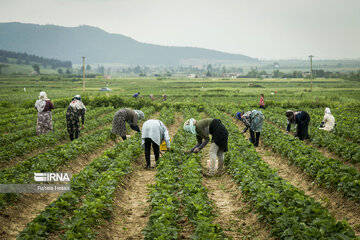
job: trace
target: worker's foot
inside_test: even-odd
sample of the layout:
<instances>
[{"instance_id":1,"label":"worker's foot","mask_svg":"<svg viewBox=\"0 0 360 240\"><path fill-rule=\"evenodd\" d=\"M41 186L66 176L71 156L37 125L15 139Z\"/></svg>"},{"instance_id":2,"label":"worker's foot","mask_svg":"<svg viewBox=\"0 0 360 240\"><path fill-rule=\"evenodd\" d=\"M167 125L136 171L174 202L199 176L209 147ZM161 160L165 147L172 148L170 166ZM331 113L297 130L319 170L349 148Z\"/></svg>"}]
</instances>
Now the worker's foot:
<instances>
[{"instance_id":1,"label":"worker's foot","mask_svg":"<svg viewBox=\"0 0 360 240\"><path fill-rule=\"evenodd\" d=\"M203 172L203 176L208 177L213 177L214 175L215 174L211 172L205 173L207 172Z\"/></svg>"},{"instance_id":2,"label":"worker's foot","mask_svg":"<svg viewBox=\"0 0 360 240\"><path fill-rule=\"evenodd\" d=\"M150 168L150 166L147 166L143 169L149 170Z\"/></svg>"},{"instance_id":3,"label":"worker's foot","mask_svg":"<svg viewBox=\"0 0 360 240\"><path fill-rule=\"evenodd\" d=\"M223 175L225 171L223 170L218 170L215 175L216 176L222 176Z\"/></svg>"}]
</instances>

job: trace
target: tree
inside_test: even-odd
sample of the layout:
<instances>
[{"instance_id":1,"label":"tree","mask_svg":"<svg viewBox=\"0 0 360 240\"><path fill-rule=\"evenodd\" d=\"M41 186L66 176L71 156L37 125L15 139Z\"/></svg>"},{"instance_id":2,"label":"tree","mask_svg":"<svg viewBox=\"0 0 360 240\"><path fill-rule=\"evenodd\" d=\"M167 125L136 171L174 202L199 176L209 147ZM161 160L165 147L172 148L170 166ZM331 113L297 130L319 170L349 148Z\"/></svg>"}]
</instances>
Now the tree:
<instances>
[{"instance_id":1,"label":"tree","mask_svg":"<svg viewBox=\"0 0 360 240\"><path fill-rule=\"evenodd\" d=\"M86 71L90 71L91 70L91 66L88 64L87 63L86 70Z\"/></svg>"},{"instance_id":2,"label":"tree","mask_svg":"<svg viewBox=\"0 0 360 240\"><path fill-rule=\"evenodd\" d=\"M97 72L103 75L104 75L105 71L105 70L104 66L102 66L100 65L97 70Z\"/></svg>"},{"instance_id":3,"label":"tree","mask_svg":"<svg viewBox=\"0 0 360 240\"><path fill-rule=\"evenodd\" d=\"M58 70L58 74L62 75L64 73L62 69L60 67Z\"/></svg>"},{"instance_id":4,"label":"tree","mask_svg":"<svg viewBox=\"0 0 360 240\"><path fill-rule=\"evenodd\" d=\"M69 75L71 74L71 72L69 68L66 70L66 74Z\"/></svg>"},{"instance_id":5,"label":"tree","mask_svg":"<svg viewBox=\"0 0 360 240\"><path fill-rule=\"evenodd\" d=\"M37 74L40 74L40 67L36 64L35 64L32 66L34 70Z\"/></svg>"}]
</instances>

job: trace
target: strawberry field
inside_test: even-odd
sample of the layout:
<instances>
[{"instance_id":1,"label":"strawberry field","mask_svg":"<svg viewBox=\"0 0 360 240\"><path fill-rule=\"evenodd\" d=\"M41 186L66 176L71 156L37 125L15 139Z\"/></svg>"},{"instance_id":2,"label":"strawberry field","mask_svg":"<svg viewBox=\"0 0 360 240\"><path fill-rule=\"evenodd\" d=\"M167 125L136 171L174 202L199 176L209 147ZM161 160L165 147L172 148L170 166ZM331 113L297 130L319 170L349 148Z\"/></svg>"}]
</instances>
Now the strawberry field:
<instances>
[{"instance_id":1,"label":"strawberry field","mask_svg":"<svg viewBox=\"0 0 360 240\"><path fill-rule=\"evenodd\" d=\"M87 108L85 126L78 139L70 142L66 127L66 109L73 95L80 91L81 86L68 86L69 80L59 81L59 89L51 88L47 91L45 82L38 82L25 93L21 93L15 85L8 84L10 79L0 79L8 89L1 90L0 109L2 113L0 128L0 185L35 184L33 173L71 172L70 191L49 193L0 193L0 239L234 239L360 239L360 124L359 83L341 80L329 82L326 89L321 79L314 81L314 92L305 91L308 82L299 80L291 86L291 79L284 84L279 80L239 79L178 79L174 77L169 79L143 78L116 79L106 80L115 92L99 94L95 89L104 84L105 80L92 80L86 93L81 96ZM134 131L127 125L128 139L114 138L110 135L114 113L124 107L143 110L146 119L160 119L169 129L172 151L162 153L158 164L149 170L144 169L145 163L144 151L141 147L141 134ZM209 117L220 119L229 132L229 151L225 153L225 172L221 175L210 177L203 175L207 172L209 156L209 144L197 154L183 154L196 144L196 137L183 131L183 123L190 118L200 119ZM249 132L243 134L244 124L235 117L236 112L257 109L260 92L265 94L266 109L261 109L265 118L259 146L255 147L248 141ZM34 104L39 91L44 89L55 106L52 115L54 130L44 135L36 136L36 111ZM310 138L302 142L286 132L287 121L285 113L288 109L308 111L311 118L309 129ZM329 107L336 119L336 128L330 132L317 129L323 117L325 107ZM135 99L130 96L138 90L143 98ZM169 95L166 101L161 100L162 93ZM250 87L249 82L263 87ZM148 94L154 94L155 100L149 99Z\"/></svg>"}]
</instances>

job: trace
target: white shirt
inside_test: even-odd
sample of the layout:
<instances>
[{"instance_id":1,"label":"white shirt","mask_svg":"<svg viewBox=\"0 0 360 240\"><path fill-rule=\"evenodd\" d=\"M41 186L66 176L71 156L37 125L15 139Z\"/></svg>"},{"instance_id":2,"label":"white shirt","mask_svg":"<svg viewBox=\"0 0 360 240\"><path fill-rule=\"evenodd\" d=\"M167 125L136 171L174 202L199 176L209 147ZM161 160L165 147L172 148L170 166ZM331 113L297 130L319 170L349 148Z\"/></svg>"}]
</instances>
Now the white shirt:
<instances>
[{"instance_id":1,"label":"white shirt","mask_svg":"<svg viewBox=\"0 0 360 240\"><path fill-rule=\"evenodd\" d=\"M145 138L150 138L159 146L160 146L163 139L166 143L167 148L170 148L170 140L169 133L164 123L159 120L154 119L150 119L150 120L145 121L142 127L142 146L144 149L145 145Z\"/></svg>"}]
</instances>

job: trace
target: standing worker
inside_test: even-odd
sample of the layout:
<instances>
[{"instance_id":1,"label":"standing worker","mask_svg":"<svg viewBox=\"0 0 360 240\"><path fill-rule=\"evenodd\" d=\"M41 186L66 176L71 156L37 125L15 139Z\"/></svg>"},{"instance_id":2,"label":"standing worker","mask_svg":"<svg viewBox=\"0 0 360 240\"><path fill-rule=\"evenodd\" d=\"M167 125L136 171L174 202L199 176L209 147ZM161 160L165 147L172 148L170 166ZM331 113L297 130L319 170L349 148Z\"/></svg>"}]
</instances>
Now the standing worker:
<instances>
[{"instance_id":1,"label":"standing worker","mask_svg":"<svg viewBox=\"0 0 360 240\"><path fill-rule=\"evenodd\" d=\"M138 126L138 120L140 119L144 119L144 114L142 111L138 110L134 110L126 108L123 108L119 110L114 114L114 116L112 129L112 133L121 136L123 140L126 140L126 127L125 122L129 122L128 123L132 129L138 132L141 132L139 127Z\"/></svg>"},{"instance_id":2,"label":"standing worker","mask_svg":"<svg viewBox=\"0 0 360 240\"><path fill-rule=\"evenodd\" d=\"M260 137L260 133L261 133L264 120L264 116L262 112L258 110L254 110L243 113L245 112L240 112L236 113L236 117L240 120L245 124L245 129L241 132L244 133L250 128L250 140L254 145L256 147L258 146Z\"/></svg>"},{"instance_id":3,"label":"standing worker","mask_svg":"<svg viewBox=\"0 0 360 240\"><path fill-rule=\"evenodd\" d=\"M291 126L291 124L297 124L297 127L296 132L294 135L294 137L298 137L301 141L302 140L309 138L308 130L308 126L310 121L310 117L308 113L305 111L297 111L295 112L291 110L287 110L285 114L286 115L288 119L287 132L290 132Z\"/></svg>"},{"instance_id":4,"label":"standing worker","mask_svg":"<svg viewBox=\"0 0 360 240\"><path fill-rule=\"evenodd\" d=\"M333 115L331 113L330 108L325 108L325 113L322 121L319 127L319 129L323 130L330 131L334 128L335 124L335 119Z\"/></svg>"},{"instance_id":5,"label":"standing worker","mask_svg":"<svg viewBox=\"0 0 360 240\"><path fill-rule=\"evenodd\" d=\"M68 107L66 115L67 125L67 130L69 134L71 142L79 137L80 129L80 123L79 119L81 116L82 126L81 124L81 129L84 129L84 125L86 108L81 99L80 95L75 95Z\"/></svg>"},{"instance_id":6,"label":"standing worker","mask_svg":"<svg viewBox=\"0 0 360 240\"><path fill-rule=\"evenodd\" d=\"M210 139L209 134L213 135L212 136L211 144L209 153L210 157L210 167L208 175L212 177L215 173L216 157L218 157L218 174L222 173L224 162L224 152L228 151L228 132L226 128L219 119L207 118L197 121L191 117L185 122L183 127L185 131L189 132L196 135L197 140L197 144L190 150L185 153L197 153L206 146Z\"/></svg>"},{"instance_id":7,"label":"standing worker","mask_svg":"<svg viewBox=\"0 0 360 240\"><path fill-rule=\"evenodd\" d=\"M170 140L169 133L166 127L162 121L154 119L150 119L150 120L145 121L142 127L142 146L145 150L146 168L146 169L150 169L150 157L151 145L152 145L155 157L156 164L157 164L159 157L159 155L160 145L163 140L166 142L166 146L168 151L170 150Z\"/></svg>"},{"instance_id":8,"label":"standing worker","mask_svg":"<svg viewBox=\"0 0 360 240\"><path fill-rule=\"evenodd\" d=\"M166 101L168 96L165 94L162 95L163 99L161 100Z\"/></svg>"},{"instance_id":9,"label":"standing worker","mask_svg":"<svg viewBox=\"0 0 360 240\"><path fill-rule=\"evenodd\" d=\"M54 106L50 99L47 98L46 92L42 91L39 95L39 99L36 101L35 106L38 112L37 120L36 133L38 135L44 134L52 130L53 130L52 114L51 110L54 109Z\"/></svg>"},{"instance_id":10,"label":"standing worker","mask_svg":"<svg viewBox=\"0 0 360 240\"><path fill-rule=\"evenodd\" d=\"M259 107L263 109L265 109L264 96L264 94L261 94L260 97Z\"/></svg>"}]
</instances>

